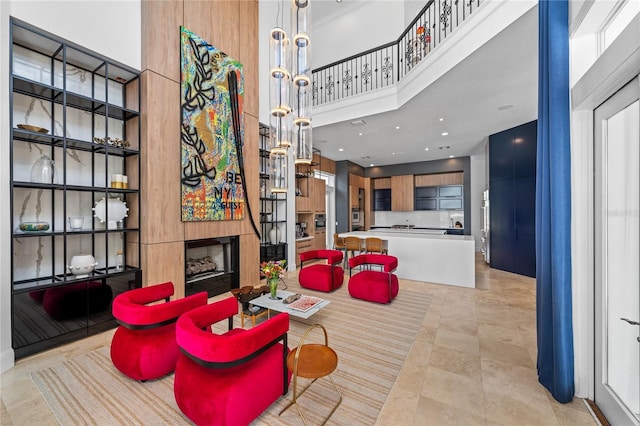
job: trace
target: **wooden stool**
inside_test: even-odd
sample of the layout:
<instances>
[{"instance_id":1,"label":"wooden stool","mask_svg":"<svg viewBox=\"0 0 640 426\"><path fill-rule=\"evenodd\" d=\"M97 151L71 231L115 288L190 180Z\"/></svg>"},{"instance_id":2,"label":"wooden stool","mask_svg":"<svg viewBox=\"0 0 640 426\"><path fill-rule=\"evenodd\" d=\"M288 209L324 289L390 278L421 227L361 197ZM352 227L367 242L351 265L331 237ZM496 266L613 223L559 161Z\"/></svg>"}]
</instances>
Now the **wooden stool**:
<instances>
[{"instance_id":1,"label":"wooden stool","mask_svg":"<svg viewBox=\"0 0 640 426\"><path fill-rule=\"evenodd\" d=\"M342 397L339 391L330 375L337 368L338 358L334 350L328 346L328 338L326 330L321 324L315 324L308 328L301 340L297 348L289 353L287 357L287 366L290 371L293 371L293 400L281 410L280 415L294 404L305 425L308 425L297 400L317 379L327 376L339 397L338 401L329 414L321 424L324 425L342 402ZM322 328L324 335L325 344L303 344L309 334L314 328ZM299 394L297 391L297 386L298 376L312 380Z\"/></svg>"},{"instance_id":2,"label":"wooden stool","mask_svg":"<svg viewBox=\"0 0 640 426\"><path fill-rule=\"evenodd\" d=\"M256 288L249 286L245 286L238 289L231 289L231 293L238 299L242 306L240 313L241 323L241 327L244 328L244 323L245 317L250 317L252 322L252 327L255 327L256 319L262 316L269 314L269 309L261 308L252 311L250 301L260 296L269 292L268 286L264 286Z\"/></svg>"}]
</instances>

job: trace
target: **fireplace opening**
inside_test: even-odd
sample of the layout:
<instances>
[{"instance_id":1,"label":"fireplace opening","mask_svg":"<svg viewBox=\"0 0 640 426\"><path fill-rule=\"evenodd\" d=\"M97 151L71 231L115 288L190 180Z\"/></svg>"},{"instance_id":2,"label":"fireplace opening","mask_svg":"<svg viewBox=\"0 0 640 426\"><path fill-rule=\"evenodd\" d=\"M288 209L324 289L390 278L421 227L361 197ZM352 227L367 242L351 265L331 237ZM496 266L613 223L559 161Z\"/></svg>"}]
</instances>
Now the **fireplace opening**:
<instances>
[{"instance_id":1,"label":"fireplace opening","mask_svg":"<svg viewBox=\"0 0 640 426\"><path fill-rule=\"evenodd\" d=\"M185 241L185 295L191 295L205 290L209 297L215 296L229 291L233 288L239 288L239 236L222 237Z\"/></svg>"}]
</instances>

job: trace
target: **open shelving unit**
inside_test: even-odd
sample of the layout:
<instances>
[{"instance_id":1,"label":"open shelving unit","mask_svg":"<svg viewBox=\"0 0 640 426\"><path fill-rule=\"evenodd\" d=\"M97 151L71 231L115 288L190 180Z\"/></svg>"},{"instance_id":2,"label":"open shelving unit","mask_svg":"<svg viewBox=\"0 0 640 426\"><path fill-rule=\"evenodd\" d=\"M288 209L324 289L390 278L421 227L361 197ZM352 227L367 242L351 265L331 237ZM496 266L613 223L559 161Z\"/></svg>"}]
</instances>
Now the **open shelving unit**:
<instances>
[{"instance_id":1,"label":"open shelving unit","mask_svg":"<svg viewBox=\"0 0 640 426\"><path fill-rule=\"evenodd\" d=\"M270 189L268 167L269 169L269 154L268 147L270 130L269 126L260 123L260 162L260 231L261 235L260 248L260 261L281 260L287 260L287 222L286 209L287 197L285 193L271 193ZM276 226L280 231L280 239L278 243L271 240L271 231Z\"/></svg>"},{"instance_id":2,"label":"open shelving unit","mask_svg":"<svg viewBox=\"0 0 640 426\"><path fill-rule=\"evenodd\" d=\"M116 323L111 313L111 301L118 294L141 285L140 252L140 161L139 72L16 19L12 19L10 33L10 122L11 230L12 269L11 274L13 347L17 358L114 327ZM74 274L69 266L75 256L93 256L97 265L86 274ZM27 222L46 224L46 230L26 231L20 228ZM71 229L70 217L76 217L83 226ZM37 173L43 160L49 171L43 175ZM127 176L127 184L122 183L121 176Z\"/></svg>"}]
</instances>

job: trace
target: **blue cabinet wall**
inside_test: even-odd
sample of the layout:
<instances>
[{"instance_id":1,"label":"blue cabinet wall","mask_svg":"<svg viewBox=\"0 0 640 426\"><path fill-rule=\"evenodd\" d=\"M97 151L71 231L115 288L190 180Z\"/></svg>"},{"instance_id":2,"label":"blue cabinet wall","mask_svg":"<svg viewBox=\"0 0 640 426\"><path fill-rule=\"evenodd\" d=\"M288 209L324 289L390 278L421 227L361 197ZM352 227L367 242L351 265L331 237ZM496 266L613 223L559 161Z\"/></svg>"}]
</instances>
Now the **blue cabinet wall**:
<instances>
[{"instance_id":1,"label":"blue cabinet wall","mask_svg":"<svg viewBox=\"0 0 640 426\"><path fill-rule=\"evenodd\" d=\"M490 266L499 269L535 278L536 263L535 250L535 203L536 181L537 131L537 120L490 136L489 143L490 241Z\"/></svg>"}]
</instances>

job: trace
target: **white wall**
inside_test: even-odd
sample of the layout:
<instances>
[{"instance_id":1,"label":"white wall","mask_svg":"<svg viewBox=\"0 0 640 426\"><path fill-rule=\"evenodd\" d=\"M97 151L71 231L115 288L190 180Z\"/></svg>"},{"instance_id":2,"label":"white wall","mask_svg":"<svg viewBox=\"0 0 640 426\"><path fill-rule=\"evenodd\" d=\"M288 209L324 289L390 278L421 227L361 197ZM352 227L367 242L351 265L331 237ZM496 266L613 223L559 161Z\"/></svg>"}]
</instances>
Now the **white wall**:
<instances>
[{"instance_id":1,"label":"white wall","mask_svg":"<svg viewBox=\"0 0 640 426\"><path fill-rule=\"evenodd\" d=\"M334 0L330 0L331 4L321 4L317 1L311 3L311 61L313 69L323 66L395 40L425 4L423 0L350 0L337 4ZM283 2L284 10L279 13L280 0L260 0L259 4L260 98L260 122L267 124L269 120L268 106L269 92L268 68L269 64L268 47L268 36L271 29L280 24L289 34L290 28L290 1ZM314 7L322 8L323 16L314 15Z\"/></svg>"},{"instance_id":2,"label":"white wall","mask_svg":"<svg viewBox=\"0 0 640 426\"><path fill-rule=\"evenodd\" d=\"M640 61L630 59L640 47L640 38L632 36L612 50L603 62L603 54L607 53L601 42L601 32L609 20L615 18L608 12L615 9L616 1L588 2L581 0L570 0L571 20L570 56L572 99L571 130L572 230L572 284L575 392L578 397L594 399L594 281L593 270L594 254L593 154L593 110L615 92L640 71ZM627 27L637 32L638 17ZM617 66L624 63L628 66Z\"/></svg>"},{"instance_id":3,"label":"white wall","mask_svg":"<svg viewBox=\"0 0 640 426\"><path fill-rule=\"evenodd\" d=\"M364 2L343 2L344 12L313 21L312 34L312 57L313 69L331 63L396 40L401 33L405 29L404 6L402 1L376 0L372 0Z\"/></svg>"},{"instance_id":4,"label":"white wall","mask_svg":"<svg viewBox=\"0 0 640 426\"><path fill-rule=\"evenodd\" d=\"M9 64L6 59L9 55L9 2L0 1L0 59L0 108L0 157L0 206L0 265L0 372L4 371L13 366L14 358L11 342L11 263L10 246L9 242L11 233L9 228L10 220L9 202L10 198L9 185L9 144L6 137L9 131Z\"/></svg>"},{"instance_id":5,"label":"white wall","mask_svg":"<svg viewBox=\"0 0 640 426\"><path fill-rule=\"evenodd\" d=\"M141 12L139 0L117 1L100 0L82 1L32 1L18 0L12 1L2 0L0 6L0 135L9 135L9 63L9 29L11 16L47 31L60 37L136 69L141 69ZM4 371L12 366L14 361L13 351L11 347L11 257L9 241L11 237L10 220L10 211L9 172L9 139L3 136L0 140L0 182L4 182L0 188L0 276L0 371Z\"/></svg>"},{"instance_id":6,"label":"white wall","mask_svg":"<svg viewBox=\"0 0 640 426\"><path fill-rule=\"evenodd\" d=\"M480 251L481 247L481 218L482 220L481 211L482 194L486 187L485 183L486 181L486 156L483 149L481 152L470 156L470 161L471 177L470 181L471 189L471 235L474 237L476 245L476 251Z\"/></svg>"}]
</instances>

